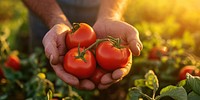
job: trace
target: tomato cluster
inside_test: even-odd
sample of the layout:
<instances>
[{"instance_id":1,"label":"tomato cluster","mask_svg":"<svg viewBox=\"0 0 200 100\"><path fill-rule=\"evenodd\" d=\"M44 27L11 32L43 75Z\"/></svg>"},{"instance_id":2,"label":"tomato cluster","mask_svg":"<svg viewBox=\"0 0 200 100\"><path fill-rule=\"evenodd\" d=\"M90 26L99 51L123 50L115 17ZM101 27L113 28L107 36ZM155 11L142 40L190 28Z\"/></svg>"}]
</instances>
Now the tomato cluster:
<instances>
[{"instance_id":1,"label":"tomato cluster","mask_svg":"<svg viewBox=\"0 0 200 100\"><path fill-rule=\"evenodd\" d=\"M113 39L115 38L96 39L96 35L92 27L85 23L75 23L77 24L73 24L73 28L71 30L66 36L66 46L68 50L68 51L65 55L64 59L63 64L65 71L79 78L80 79L89 79L95 83L96 85L100 83L101 77L108 72L111 72L119 68L121 68L126 67L126 66L132 55L130 49L121 45L118 40Z\"/></svg>"}]
</instances>

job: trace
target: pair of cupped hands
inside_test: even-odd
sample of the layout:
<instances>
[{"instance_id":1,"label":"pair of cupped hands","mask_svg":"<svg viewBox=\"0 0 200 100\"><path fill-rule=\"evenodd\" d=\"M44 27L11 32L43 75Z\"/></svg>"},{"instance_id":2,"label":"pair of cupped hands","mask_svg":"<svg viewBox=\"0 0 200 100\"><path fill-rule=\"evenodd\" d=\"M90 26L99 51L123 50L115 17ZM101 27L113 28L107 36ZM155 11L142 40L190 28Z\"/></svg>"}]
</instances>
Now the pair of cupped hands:
<instances>
[{"instance_id":1,"label":"pair of cupped hands","mask_svg":"<svg viewBox=\"0 0 200 100\"><path fill-rule=\"evenodd\" d=\"M79 89L89 90L93 90L95 88L95 84L91 81L87 79L80 80L76 77L66 72L63 67L63 58L65 55L67 51L65 43L65 38L71 28L71 27L64 24L56 24L47 32L43 39L43 45L45 50L45 54L49 60L51 65L55 72L58 77L68 84L75 87ZM141 49L142 51L143 46L139 38L139 34L136 28L135 28L131 25L125 22L117 20L107 19L103 19L105 20L97 20L94 25L93 28L97 36L97 38L106 38L104 37L110 36L123 39L122 40L122 44L127 45L130 49L132 52L133 56L137 56L140 55ZM106 74L102 76L100 83L96 88L101 89L105 89L112 85L112 84L117 82L121 80L125 76L128 74L131 68L132 64L128 64L125 68L120 68L115 70L111 73L106 73Z\"/></svg>"}]
</instances>

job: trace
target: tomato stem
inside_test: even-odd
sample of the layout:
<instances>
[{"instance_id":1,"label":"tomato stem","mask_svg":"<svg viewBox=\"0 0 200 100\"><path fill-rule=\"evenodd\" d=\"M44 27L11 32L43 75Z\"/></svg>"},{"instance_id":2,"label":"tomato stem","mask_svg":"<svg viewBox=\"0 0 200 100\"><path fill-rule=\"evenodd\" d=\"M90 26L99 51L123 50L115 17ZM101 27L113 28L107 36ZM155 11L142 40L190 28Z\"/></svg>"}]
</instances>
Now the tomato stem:
<instances>
[{"instance_id":1,"label":"tomato stem","mask_svg":"<svg viewBox=\"0 0 200 100\"><path fill-rule=\"evenodd\" d=\"M113 45L115 47L119 49L123 48L125 47L121 46L121 39L119 38L115 38L111 36L108 36L109 40Z\"/></svg>"},{"instance_id":2,"label":"tomato stem","mask_svg":"<svg viewBox=\"0 0 200 100\"><path fill-rule=\"evenodd\" d=\"M86 62L86 58L85 60L84 56L87 50L89 50L100 43L104 41L110 41L113 45L115 47L120 49L121 48L125 48L120 45L121 41L121 39L119 38L115 38L111 36L107 36L109 37L102 39L98 39L92 44L81 52L80 49L80 43L78 46L78 56L76 56L77 59L80 58L85 62Z\"/></svg>"},{"instance_id":3,"label":"tomato stem","mask_svg":"<svg viewBox=\"0 0 200 100\"><path fill-rule=\"evenodd\" d=\"M73 23L72 27L74 27L70 30L72 30L72 34L73 33L78 29L80 28L80 23Z\"/></svg>"},{"instance_id":4,"label":"tomato stem","mask_svg":"<svg viewBox=\"0 0 200 100\"><path fill-rule=\"evenodd\" d=\"M100 43L104 41L108 41L108 39L97 39L96 42L95 42L87 48L86 47L85 51L89 50Z\"/></svg>"},{"instance_id":5,"label":"tomato stem","mask_svg":"<svg viewBox=\"0 0 200 100\"><path fill-rule=\"evenodd\" d=\"M85 52L83 51L82 53L80 50L80 42L78 45L78 56L75 56L76 59L80 59L78 58L82 59L85 63L87 62L85 58L84 59ZM83 52L84 52L84 53L83 54Z\"/></svg>"}]
</instances>

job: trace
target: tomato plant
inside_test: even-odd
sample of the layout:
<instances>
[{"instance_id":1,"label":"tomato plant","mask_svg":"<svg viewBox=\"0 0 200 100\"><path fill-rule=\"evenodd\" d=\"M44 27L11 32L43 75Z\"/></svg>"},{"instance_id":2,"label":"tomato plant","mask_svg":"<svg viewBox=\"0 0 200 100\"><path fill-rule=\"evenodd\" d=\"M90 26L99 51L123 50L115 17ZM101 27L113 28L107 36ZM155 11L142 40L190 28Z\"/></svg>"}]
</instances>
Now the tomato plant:
<instances>
[{"instance_id":1,"label":"tomato plant","mask_svg":"<svg viewBox=\"0 0 200 100\"><path fill-rule=\"evenodd\" d=\"M100 83L102 76L107 72L105 71L104 70L100 68L96 68L95 72L94 73L90 79L97 85Z\"/></svg>"},{"instance_id":2,"label":"tomato plant","mask_svg":"<svg viewBox=\"0 0 200 100\"><path fill-rule=\"evenodd\" d=\"M96 63L95 58L92 53L88 50L84 53L83 54L84 50L85 49L77 47L72 49L67 52L64 58L64 69L69 73L73 75L74 75L80 79L89 78L94 72L96 67Z\"/></svg>"},{"instance_id":3,"label":"tomato plant","mask_svg":"<svg viewBox=\"0 0 200 100\"><path fill-rule=\"evenodd\" d=\"M186 66L185 66L180 70L179 75L179 79L182 80L186 79L186 74L188 73L194 76L200 76L200 71L196 66L188 65Z\"/></svg>"},{"instance_id":4,"label":"tomato plant","mask_svg":"<svg viewBox=\"0 0 200 100\"><path fill-rule=\"evenodd\" d=\"M148 59L153 60L160 60L161 56L163 56L167 55L167 47L163 46L159 47L153 47L149 52Z\"/></svg>"},{"instance_id":5,"label":"tomato plant","mask_svg":"<svg viewBox=\"0 0 200 100\"><path fill-rule=\"evenodd\" d=\"M114 43L109 41L105 41L101 43L97 46L96 51L96 58L99 65L104 69L108 71L112 71L118 68L126 67L126 65L131 58L132 54L129 48L123 47L118 43Z\"/></svg>"},{"instance_id":6,"label":"tomato plant","mask_svg":"<svg viewBox=\"0 0 200 100\"><path fill-rule=\"evenodd\" d=\"M79 43L80 45L80 47L87 47L89 46L96 41L96 35L92 27L85 23L74 23L71 32L69 32L66 36L66 45L68 49L70 49L78 46Z\"/></svg>"},{"instance_id":7,"label":"tomato plant","mask_svg":"<svg viewBox=\"0 0 200 100\"><path fill-rule=\"evenodd\" d=\"M14 55L10 55L7 59L5 63L5 66L9 67L15 70L20 70L20 66L21 68L20 63L20 58L19 60L18 56Z\"/></svg>"}]
</instances>

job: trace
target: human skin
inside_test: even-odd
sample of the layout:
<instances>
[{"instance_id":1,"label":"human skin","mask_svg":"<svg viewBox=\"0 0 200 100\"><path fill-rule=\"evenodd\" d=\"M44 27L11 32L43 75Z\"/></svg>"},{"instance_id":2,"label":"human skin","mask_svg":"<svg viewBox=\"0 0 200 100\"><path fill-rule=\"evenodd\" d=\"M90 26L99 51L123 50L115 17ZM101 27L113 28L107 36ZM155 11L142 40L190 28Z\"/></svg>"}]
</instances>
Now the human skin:
<instances>
[{"instance_id":1,"label":"human skin","mask_svg":"<svg viewBox=\"0 0 200 100\"><path fill-rule=\"evenodd\" d=\"M44 22L49 28L50 29L46 34L43 39L43 44L47 58L50 60L50 63L56 74L59 77L65 82L79 89L91 90L95 88L95 84L91 81L87 79L81 80L80 80L76 77L64 71L62 63L63 62L63 58L66 52L65 40L65 36L69 31L71 29L71 25L70 23L60 8L56 1L57 0L23 0L23 1L28 8L41 18ZM142 44L139 38L139 34L136 28L125 22L122 19L123 12L128 1L129 0L101 0L101 2L98 17L93 27L95 32L96 32L98 38L103 38L108 36L109 35L115 37L121 38L122 39L122 43L130 47L131 50L133 55L136 56L140 55L140 51L142 50ZM121 80L123 77L127 75L130 70L131 66L131 64L127 64L129 65L125 68L121 68L116 70L111 73L108 73L103 76L99 85L98 86L99 89L105 89L112 85L112 84L117 82ZM44 2L46 3L41 3Z\"/></svg>"}]
</instances>

